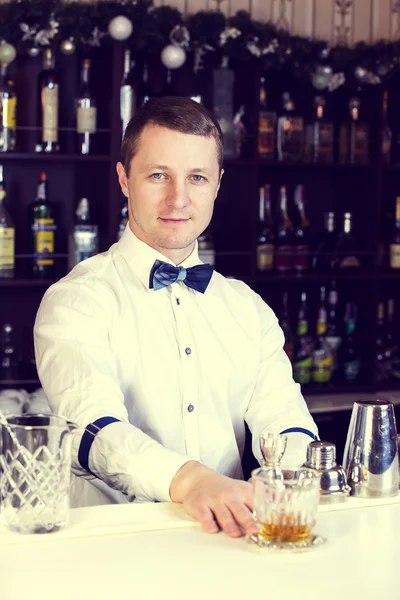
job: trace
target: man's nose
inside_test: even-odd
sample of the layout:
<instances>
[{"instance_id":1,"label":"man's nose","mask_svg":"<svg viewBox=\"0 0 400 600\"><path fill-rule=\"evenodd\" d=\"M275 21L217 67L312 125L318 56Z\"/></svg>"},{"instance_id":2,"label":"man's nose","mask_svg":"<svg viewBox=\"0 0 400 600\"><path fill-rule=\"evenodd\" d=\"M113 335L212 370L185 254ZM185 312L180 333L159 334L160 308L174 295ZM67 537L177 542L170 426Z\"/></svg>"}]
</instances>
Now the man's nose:
<instances>
[{"instance_id":1,"label":"man's nose","mask_svg":"<svg viewBox=\"0 0 400 600\"><path fill-rule=\"evenodd\" d=\"M181 182L176 180L177 181L171 181L168 191L167 195L166 202L168 206L173 206L179 208L186 206L189 202L186 186L185 182Z\"/></svg>"}]
</instances>

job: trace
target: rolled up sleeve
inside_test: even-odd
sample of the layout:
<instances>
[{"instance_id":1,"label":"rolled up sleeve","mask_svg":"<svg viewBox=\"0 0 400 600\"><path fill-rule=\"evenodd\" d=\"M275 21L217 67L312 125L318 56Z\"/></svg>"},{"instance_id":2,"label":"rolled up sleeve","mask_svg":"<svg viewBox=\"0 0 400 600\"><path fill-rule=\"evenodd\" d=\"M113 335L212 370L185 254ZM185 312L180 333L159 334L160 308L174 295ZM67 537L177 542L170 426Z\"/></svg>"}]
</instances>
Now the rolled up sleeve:
<instances>
[{"instance_id":1,"label":"rolled up sleeve","mask_svg":"<svg viewBox=\"0 0 400 600\"><path fill-rule=\"evenodd\" d=\"M78 451L81 438L86 426L102 416L110 416L121 420L105 426L96 436L91 446L89 457L89 466L92 472L111 487L124 493L129 500L148 501L170 501L169 490L171 482L180 467L192 458L164 447L130 423L118 377L117 363L109 345L109 329L113 316L113 293L98 288L101 282L78 283L67 278L48 289L40 305L34 328L35 355L40 380L53 412L74 422L78 427L74 435L72 455L72 467L75 474L91 478L78 462Z\"/></svg>"}]
</instances>

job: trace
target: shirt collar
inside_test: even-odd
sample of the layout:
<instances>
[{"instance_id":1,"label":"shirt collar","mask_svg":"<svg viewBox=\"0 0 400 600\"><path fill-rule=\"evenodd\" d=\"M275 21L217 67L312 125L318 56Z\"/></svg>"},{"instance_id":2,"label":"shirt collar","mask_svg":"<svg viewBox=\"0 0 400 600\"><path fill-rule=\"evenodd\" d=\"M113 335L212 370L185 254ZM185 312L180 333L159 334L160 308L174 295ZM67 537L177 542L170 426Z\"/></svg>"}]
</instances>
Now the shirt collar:
<instances>
[{"instance_id":1,"label":"shirt collar","mask_svg":"<svg viewBox=\"0 0 400 600\"><path fill-rule=\"evenodd\" d=\"M130 267L136 274L148 290L149 288L149 279L151 269L156 259L170 264L176 266L171 260L139 239L131 230L128 223L117 245L117 249L119 253L123 255ZM196 240L194 249L187 259L179 265L188 268L199 264L203 264L198 255L198 242Z\"/></svg>"}]
</instances>

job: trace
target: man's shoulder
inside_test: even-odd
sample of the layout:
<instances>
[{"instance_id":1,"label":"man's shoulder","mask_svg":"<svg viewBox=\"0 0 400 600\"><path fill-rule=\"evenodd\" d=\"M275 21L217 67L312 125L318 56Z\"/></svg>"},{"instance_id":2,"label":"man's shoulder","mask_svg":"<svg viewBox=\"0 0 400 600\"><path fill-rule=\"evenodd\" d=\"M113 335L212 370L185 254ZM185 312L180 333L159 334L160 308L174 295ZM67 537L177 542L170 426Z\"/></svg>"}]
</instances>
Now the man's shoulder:
<instances>
[{"instance_id":1,"label":"man's shoulder","mask_svg":"<svg viewBox=\"0 0 400 600\"><path fill-rule=\"evenodd\" d=\"M247 284L243 281L229 276L227 277L216 271L214 271L213 277L215 285L214 288L215 293L222 296L228 296L231 300L235 299L241 301L252 303L257 303L258 294Z\"/></svg>"},{"instance_id":2,"label":"man's shoulder","mask_svg":"<svg viewBox=\"0 0 400 600\"><path fill-rule=\"evenodd\" d=\"M46 297L57 295L67 295L72 294L75 298L89 296L101 298L101 295L111 291L112 287L109 280L108 273L112 266L112 255L111 249L103 253L98 254L79 263L72 268L70 272L55 283L49 287L45 295ZM79 294L76 293L79 288Z\"/></svg>"}]
</instances>

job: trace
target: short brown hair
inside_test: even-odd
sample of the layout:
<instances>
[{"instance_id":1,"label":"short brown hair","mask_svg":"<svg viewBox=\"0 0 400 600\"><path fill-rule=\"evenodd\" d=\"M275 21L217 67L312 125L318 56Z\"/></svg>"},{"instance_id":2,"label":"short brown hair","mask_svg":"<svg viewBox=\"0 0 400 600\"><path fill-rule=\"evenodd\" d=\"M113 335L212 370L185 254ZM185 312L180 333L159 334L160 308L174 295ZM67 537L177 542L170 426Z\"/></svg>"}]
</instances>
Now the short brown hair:
<instances>
[{"instance_id":1,"label":"short brown hair","mask_svg":"<svg viewBox=\"0 0 400 600\"><path fill-rule=\"evenodd\" d=\"M121 148L121 161L128 177L129 176L131 161L136 153L141 133L147 125L154 125L168 128L182 133L214 138L216 142L219 167L221 170L223 161L223 150L222 133L218 122L212 114L200 104L186 97L165 96L163 97L152 97L142 106L138 109L126 128Z\"/></svg>"}]
</instances>

